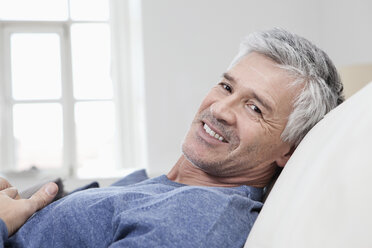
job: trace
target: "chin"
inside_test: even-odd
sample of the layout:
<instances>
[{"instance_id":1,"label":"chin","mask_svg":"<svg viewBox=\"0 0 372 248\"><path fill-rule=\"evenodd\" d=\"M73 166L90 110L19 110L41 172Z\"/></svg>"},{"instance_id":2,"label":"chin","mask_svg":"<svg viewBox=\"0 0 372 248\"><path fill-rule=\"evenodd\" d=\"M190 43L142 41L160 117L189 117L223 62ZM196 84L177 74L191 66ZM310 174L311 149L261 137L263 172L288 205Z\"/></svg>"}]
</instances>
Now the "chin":
<instances>
[{"instance_id":1,"label":"chin","mask_svg":"<svg viewBox=\"0 0 372 248\"><path fill-rule=\"evenodd\" d=\"M212 161L207 161L207 160L200 157L200 154L198 154L194 152L195 150L191 148L186 145L182 145L182 152L185 158L195 167L210 175L215 176L220 176L224 173L221 173L220 169L222 168L221 163Z\"/></svg>"},{"instance_id":2,"label":"chin","mask_svg":"<svg viewBox=\"0 0 372 248\"><path fill-rule=\"evenodd\" d=\"M195 149L191 148L184 142L182 145L182 153L187 160L192 164L197 167L195 161L198 156L198 155L194 153Z\"/></svg>"}]
</instances>

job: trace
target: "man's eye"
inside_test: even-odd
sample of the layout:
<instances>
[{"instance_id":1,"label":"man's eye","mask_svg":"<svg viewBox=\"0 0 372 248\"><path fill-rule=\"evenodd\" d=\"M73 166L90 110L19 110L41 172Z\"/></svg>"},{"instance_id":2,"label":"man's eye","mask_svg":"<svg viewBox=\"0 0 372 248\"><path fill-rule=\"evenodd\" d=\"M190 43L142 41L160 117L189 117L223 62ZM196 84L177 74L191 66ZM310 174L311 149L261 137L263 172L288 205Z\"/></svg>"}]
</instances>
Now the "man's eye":
<instances>
[{"instance_id":1,"label":"man's eye","mask_svg":"<svg viewBox=\"0 0 372 248\"><path fill-rule=\"evenodd\" d=\"M249 105L250 108L254 111L259 114L262 114L261 110L256 106L254 105Z\"/></svg>"},{"instance_id":2,"label":"man's eye","mask_svg":"<svg viewBox=\"0 0 372 248\"><path fill-rule=\"evenodd\" d=\"M224 83L221 83L221 86L227 91L231 93L232 91L231 87L228 85Z\"/></svg>"}]
</instances>

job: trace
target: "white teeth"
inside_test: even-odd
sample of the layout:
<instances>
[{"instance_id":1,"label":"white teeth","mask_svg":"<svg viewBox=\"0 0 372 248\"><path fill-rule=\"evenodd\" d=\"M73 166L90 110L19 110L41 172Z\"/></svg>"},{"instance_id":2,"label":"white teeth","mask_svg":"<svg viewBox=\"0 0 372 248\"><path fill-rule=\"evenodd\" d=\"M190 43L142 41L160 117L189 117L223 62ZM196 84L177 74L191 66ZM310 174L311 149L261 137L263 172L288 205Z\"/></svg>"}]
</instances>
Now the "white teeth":
<instances>
[{"instance_id":1,"label":"white teeth","mask_svg":"<svg viewBox=\"0 0 372 248\"><path fill-rule=\"evenodd\" d=\"M219 140L219 141L223 141L225 139L222 136L212 130L211 129L207 124L204 124L203 128L204 128L207 133L211 136Z\"/></svg>"}]
</instances>

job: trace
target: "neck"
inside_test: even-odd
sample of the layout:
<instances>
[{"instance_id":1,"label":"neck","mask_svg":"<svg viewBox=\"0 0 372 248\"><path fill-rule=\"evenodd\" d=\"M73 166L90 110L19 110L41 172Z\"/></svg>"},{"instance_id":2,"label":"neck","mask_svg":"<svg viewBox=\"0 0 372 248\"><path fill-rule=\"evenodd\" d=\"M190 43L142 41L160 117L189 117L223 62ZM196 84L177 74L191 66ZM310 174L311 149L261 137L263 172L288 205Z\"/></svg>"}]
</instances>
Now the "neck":
<instances>
[{"instance_id":1,"label":"neck","mask_svg":"<svg viewBox=\"0 0 372 248\"><path fill-rule=\"evenodd\" d=\"M255 187L263 187L269 182L262 183L262 180L259 184L258 181L254 179L248 179L245 175L241 177L221 177L213 176L205 172L199 168L195 166L182 155L171 170L167 175L168 179L180 183L188 185L199 186L222 187L235 187L243 185L247 185Z\"/></svg>"}]
</instances>

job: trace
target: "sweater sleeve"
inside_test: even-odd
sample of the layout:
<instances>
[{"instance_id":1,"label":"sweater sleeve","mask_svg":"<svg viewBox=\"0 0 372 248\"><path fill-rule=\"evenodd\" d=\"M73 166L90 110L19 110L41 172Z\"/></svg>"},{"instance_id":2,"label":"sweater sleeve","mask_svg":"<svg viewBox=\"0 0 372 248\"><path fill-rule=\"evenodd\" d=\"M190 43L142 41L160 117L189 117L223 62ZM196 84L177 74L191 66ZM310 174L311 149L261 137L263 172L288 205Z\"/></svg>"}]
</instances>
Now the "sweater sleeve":
<instances>
[{"instance_id":1,"label":"sweater sleeve","mask_svg":"<svg viewBox=\"0 0 372 248\"><path fill-rule=\"evenodd\" d=\"M0 233L1 231L0 238L0 248L3 248L4 247L4 243L7 241L8 237L8 231L6 225L2 219L0 219Z\"/></svg>"}]
</instances>

